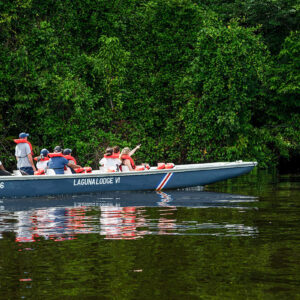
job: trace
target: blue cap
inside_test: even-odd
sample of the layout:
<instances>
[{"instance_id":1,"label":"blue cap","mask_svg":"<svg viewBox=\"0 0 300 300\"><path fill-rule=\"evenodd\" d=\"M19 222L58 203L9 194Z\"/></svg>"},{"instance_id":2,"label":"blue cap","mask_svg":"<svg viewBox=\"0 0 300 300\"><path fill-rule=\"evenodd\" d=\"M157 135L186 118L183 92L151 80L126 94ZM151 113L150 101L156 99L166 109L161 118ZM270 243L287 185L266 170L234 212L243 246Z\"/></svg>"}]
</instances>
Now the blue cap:
<instances>
[{"instance_id":1,"label":"blue cap","mask_svg":"<svg viewBox=\"0 0 300 300\"><path fill-rule=\"evenodd\" d=\"M55 153L62 152L62 148L60 146L56 146L54 149L54 151Z\"/></svg>"},{"instance_id":2,"label":"blue cap","mask_svg":"<svg viewBox=\"0 0 300 300\"><path fill-rule=\"evenodd\" d=\"M68 149L64 149L63 154L64 155L70 155L72 151L71 149L67 148Z\"/></svg>"},{"instance_id":3,"label":"blue cap","mask_svg":"<svg viewBox=\"0 0 300 300\"><path fill-rule=\"evenodd\" d=\"M43 155L44 157L48 157L47 156L49 153L50 152L46 149L42 149L40 153L40 155Z\"/></svg>"},{"instance_id":4,"label":"blue cap","mask_svg":"<svg viewBox=\"0 0 300 300\"><path fill-rule=\"evenodd\" d=\"M30 134L26 133L23 132L19 134L19 138L24 138L30 136L28 135Z\"/></svg>"}]
</instances>

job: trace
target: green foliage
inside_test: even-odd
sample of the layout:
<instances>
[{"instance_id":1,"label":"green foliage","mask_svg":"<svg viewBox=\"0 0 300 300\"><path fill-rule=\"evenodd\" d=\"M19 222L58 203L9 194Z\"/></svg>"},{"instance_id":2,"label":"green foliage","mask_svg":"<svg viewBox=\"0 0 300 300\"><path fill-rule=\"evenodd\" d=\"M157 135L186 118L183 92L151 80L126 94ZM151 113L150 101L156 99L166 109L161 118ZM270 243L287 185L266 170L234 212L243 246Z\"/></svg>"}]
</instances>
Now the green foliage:
<instances>
[{"instance_id":1,"label":"green foliage","mask_svg":"<svg viewBox=\"0 0 300 300\"><path fill-rule=\"evenodd\" d=\"M230 1L214 0L200 4L190 0L115 1L93 0L78 0L52 1L21 0L0 3L0 136L0 158L12 167L14 146L12 140L22 131L29 131L36 152L46 146L50 151L58 144L72 149L80 164L89 164L96 167L106 147L114 145L133 147L141 142L142 148L134 155L137 162L171 161L179 163L221 160L249 159L258 160L262 166L275 164L283 157L289 158L299 154L299 115L298 111L299 77L299 35L297 28L298 6L289 1ZM264 18L269 11L270 19Z\"/></svg>"},{"instance_id":2,"label":"green foliage","mask_svg":"<svg viewBox=\"0 0 300 300\"><path fill-rule=\"evenodd\" d=\"M233 160L241 157L254 159L252 148L253 141L249 138L253 129L251 121L256 99L259 95L260 87L263 83L263 77L266 61L266 55L264 46L254 34L252 29L245 30L234 21L226 27L215 22L207 24L199 33L195 53L195 57L190 66L188 75L183 79L186 92L186 106L182 109L180 117L184 124L185 129L184 136L192 147L188 152L189 161L196 161L200 159L198 152L198 147L203 151L208 152L207 159L226 159Z\"/></svg>"}]
</instances>

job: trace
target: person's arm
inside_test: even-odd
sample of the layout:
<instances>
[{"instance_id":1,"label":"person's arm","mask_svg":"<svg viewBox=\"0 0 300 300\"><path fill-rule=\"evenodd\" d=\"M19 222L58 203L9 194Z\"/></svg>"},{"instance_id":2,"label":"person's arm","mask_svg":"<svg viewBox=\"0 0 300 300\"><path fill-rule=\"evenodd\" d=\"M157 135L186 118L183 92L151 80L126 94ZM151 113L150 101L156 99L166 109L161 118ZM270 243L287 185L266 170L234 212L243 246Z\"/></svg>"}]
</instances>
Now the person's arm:
<instances>
[{"instance_id":1,"label":"person's arm","mask_svg":"<svg viewBox=\"0 0 300 300\"><path fill-rule=\"evenodd\" d=\"M33 161L31 153L27 155L29 161L34 171L36 171L36 168Z\"/></svg>"},{"instance_id":2,"label":"person's arm","mask_svg":"<svg viewBox=\"0 0 300 300\"><path fill-rule=\"evenodd\" d=\"M130 160L126 159L123 161L123 164L128 167L129 171L133 171L134 170L131 165Z\"/></svg>"},{"instance_id":3,"label":"person's arm","mask_svg":"<svg viewBox=\"0 0 300 300\"><path fill-rule=\"evenodd\" d=\"M137 145L134 149L130 151L129 156L132 156L136 151L136 150L140 148L141 144Z\"/></svg>"},{"instance_id":4,"label":"person's arm","mask_svg":"<svg viewBox=\"0 0 300 300\"><path fill-rule=\"evenodd\" d=\"M74 164L76 163L72 163L68 162L67 166L68 166L74 169L81 168L81 166L79 165Z\"/></svg>"},{"instance_id":5,"label":"person's arm","mask_svg":"<svg viewBox=\"0 0 300 300\"><path fill-rule=\"evenodd\" d=\"M5 169L3 165L4 164L0 164L0 169L4 171L5 171Z\"/></svg>"}]
</instances>

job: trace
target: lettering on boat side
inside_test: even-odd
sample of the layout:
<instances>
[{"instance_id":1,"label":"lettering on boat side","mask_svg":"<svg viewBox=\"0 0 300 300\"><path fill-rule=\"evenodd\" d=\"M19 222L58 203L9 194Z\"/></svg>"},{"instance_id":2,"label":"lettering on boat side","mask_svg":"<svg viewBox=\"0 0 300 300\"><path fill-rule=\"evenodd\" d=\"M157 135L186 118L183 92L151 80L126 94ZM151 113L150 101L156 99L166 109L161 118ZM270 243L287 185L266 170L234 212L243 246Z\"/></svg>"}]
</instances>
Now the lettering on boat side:
<instances>
[{"instance_id":1,"label":"lettering on boat side","mask_svg":"<svg viewBox=\"0 0 300 300\"><path fill-rule=\"evenodd\" d=\"M4 182L0 182L0 189L3 189L5 186Z\"/></svg>"},{"instance_id":2,"label":"lettering on boat side","mask_svg":"<svg viewBox=\"0 0 300 300\"><path fill-rule=\"evenodd\" d=\"M112 178L114 177L110 177L108 178L88 178L78 179L74 179L73 184L75 186L96 185L100 185L113 184L119 184L120 182L120 177Z\"/></svg>"}]
</instances>

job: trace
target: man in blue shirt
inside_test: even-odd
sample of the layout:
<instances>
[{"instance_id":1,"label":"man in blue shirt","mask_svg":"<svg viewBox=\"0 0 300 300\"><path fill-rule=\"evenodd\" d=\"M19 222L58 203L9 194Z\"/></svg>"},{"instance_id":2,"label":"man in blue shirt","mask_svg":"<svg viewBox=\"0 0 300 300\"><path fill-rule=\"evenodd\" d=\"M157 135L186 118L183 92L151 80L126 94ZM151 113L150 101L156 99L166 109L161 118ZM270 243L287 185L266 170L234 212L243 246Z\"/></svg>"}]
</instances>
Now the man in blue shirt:
<instances>
[{"instance_id":1,"label":"man in blue shirt","mask_svg":"<svg viewBox=\"0 0 300 300\"><path fill-rule=\"evenodd\" d=\"M74 169L79 168L80 168L80 166L75 164L72 164L63 156L61 147L60 146L56 146L54 149L54 153L48 155L52 158L49 161L48 165L48 169L52 169L54 170L56 174L64 174L64 170L65 166L68 166Z\"/></svg>"}]
</instances>

